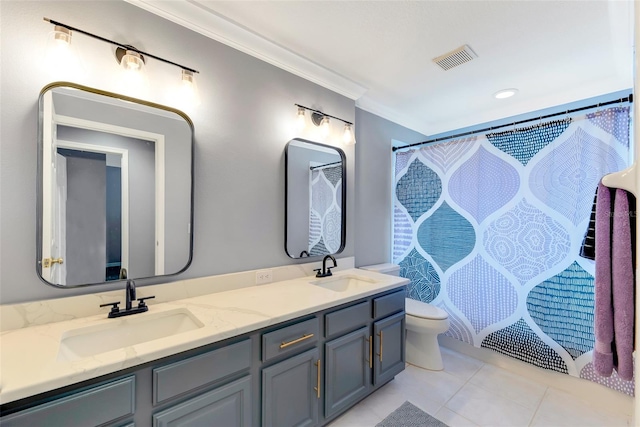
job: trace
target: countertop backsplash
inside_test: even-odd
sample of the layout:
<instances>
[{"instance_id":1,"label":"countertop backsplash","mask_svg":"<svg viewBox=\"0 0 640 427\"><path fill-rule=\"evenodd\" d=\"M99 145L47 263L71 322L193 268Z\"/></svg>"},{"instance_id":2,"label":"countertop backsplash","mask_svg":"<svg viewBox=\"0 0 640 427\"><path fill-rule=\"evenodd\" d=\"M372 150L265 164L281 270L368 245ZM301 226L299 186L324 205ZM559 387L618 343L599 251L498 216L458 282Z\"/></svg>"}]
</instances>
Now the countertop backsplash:
<instances>
[{"instance_id":1,"label":"countertop backsplash","mask_svg":"<svg viewBox=\"0 0 640 427\"><path fill-rule=\"evenodd\" d=\"M86 295L7 305L0 305L0 333L22 328L90 316L102 313L107 315L109 307L98 307L102 304L118 301L124 302L124 281L122 289ZM309 263L267 268L185 280L162 284L137 287L137 298L156 296L147 302L149 306L156 304L252 286L256 286L256 272L263 270L272 270L273 279L271 283L314 275L313 269L322 264L321 260ZM334 271L354 268L355 257L338 258L338 266Z\"/></svg>"}]
</instances>

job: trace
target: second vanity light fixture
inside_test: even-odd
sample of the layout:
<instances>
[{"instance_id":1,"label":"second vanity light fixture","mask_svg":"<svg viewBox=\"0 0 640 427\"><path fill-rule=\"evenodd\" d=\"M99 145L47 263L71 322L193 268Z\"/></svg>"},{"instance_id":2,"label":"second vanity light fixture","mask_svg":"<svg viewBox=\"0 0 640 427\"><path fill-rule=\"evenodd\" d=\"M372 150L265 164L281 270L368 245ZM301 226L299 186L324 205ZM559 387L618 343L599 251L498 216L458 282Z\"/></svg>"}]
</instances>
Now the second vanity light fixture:
<instances>
[{"instance_id":1,"label":"second vanity light fixture","mask_svg":"<svg viewBox=\"0 0 640 427\"><path fill-rule=\"evenodd\" d=\"M306 111L311 111L311 120L314 125L320 127L321 135L326 138L330 132L330 119L334 119L343 122L344 126L342 138L342 142L346 145L355 145L356 141L353 132L353 123L331 115L326 114L318 110L314 109L298 104L294 104L297 108L297 126L299 131L303 130L306 125Z\"/></svg>"},{"instance_id":2,"label":"second vanity light fixture","mask_svg":"<svg viewBox=\"0 0 640 427\"><path fill-rule=\"evenodd\" d=\"M117 42L62 23L45 17L44 20L55 26L52 35L54 45L59 47L70 46L72 38L72 33L76 32L116 46L116 58L123 70L136 78L141 78L144 72L147 57L175 66L181 69L181 84L184 91L189 92L197 97L197 88L195 78L195 74L200 72L196 70L174 62L140 50L132 46Z\"/></svg>"}]
</instances>

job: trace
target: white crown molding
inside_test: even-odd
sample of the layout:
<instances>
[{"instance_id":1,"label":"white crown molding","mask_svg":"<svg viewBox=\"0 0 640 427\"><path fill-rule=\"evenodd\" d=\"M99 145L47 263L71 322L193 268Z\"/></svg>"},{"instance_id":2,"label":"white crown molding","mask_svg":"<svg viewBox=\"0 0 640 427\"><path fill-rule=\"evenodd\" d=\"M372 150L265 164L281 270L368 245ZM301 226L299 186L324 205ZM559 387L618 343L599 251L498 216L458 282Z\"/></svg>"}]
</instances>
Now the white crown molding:
<instances>
[{"instance_id":1,"label":"white crown molding","mask_svg":"<svg viewBox=\"0 0 640 427\"><path fill-rule=\"evenodd\" d=\"M419 133L428 136L430 129L429 123L416 117L398 114L395 110L389 108L377 102L372 100L368 96L364 96L356 101L356 107L385 119Z\"/></svg>"},{"instance_id":2,"label":"white crown molding","mask_svg":"<svg viewBox=\"0 0 640 427\"><path fill-rule=\"evenodd\" d=\"M124 0L127 2L231 47L347 97L356 100L363 96L367 88L274 43L255 33L228 20L193 0L166 1L152 0Z\"/></svg>"}]
</instances>

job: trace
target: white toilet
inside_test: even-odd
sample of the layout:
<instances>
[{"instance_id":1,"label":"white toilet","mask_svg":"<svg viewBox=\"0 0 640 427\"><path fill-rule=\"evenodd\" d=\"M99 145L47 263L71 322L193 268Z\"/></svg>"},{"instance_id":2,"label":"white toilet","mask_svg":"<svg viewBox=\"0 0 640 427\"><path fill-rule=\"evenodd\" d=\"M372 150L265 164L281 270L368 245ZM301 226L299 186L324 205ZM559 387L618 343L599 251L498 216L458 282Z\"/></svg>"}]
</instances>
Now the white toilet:
<instances>
[{"instance_id":1,"label":"white toilet","mask_svg":"<svg viewBox=\"0 0 640 427\"><path fill-rule=\"evenodd\" d=\"M448 313L436 306L412 299L406 298L405 302L406 320L406 362L430 370L443 370L442 358L437 338L438 334L446 332L449 327ZM399 276L400 266L388 263L361 267L358 268L391 275Z\"/></svg>"}]
</instances>

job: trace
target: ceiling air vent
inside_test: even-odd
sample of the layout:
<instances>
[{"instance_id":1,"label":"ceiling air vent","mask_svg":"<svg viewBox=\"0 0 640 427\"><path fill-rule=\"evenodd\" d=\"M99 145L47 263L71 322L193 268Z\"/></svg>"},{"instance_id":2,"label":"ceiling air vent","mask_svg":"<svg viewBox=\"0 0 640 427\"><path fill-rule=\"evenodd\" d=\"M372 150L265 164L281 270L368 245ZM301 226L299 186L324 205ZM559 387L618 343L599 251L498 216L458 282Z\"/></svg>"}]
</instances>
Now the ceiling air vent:
<instances>
[{"instance_id":1,"label":"ceiling air vent","mask_svg":"<svg viewBox=\"0 0 640 427\"><path fill-rule=\"evenodd\" d=\"M433 61L446 71L470 61L477 57L477 56L468 45L464 45L452 51L433 59Z\"/></svg>"}]
</instances>

